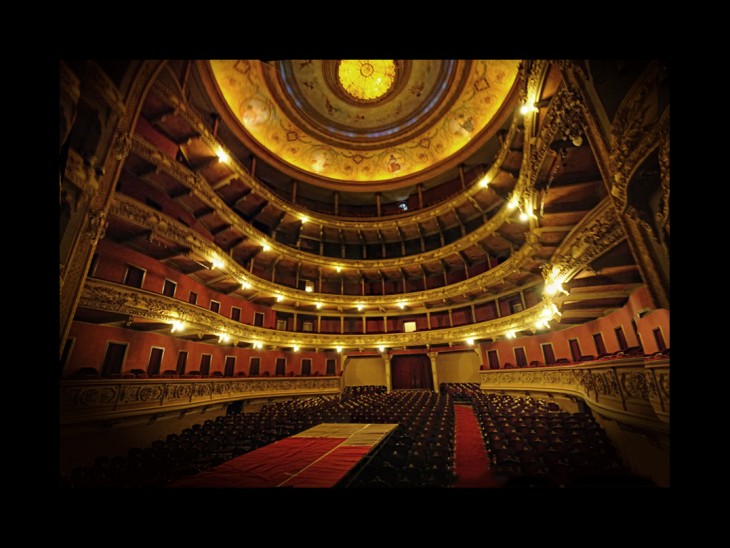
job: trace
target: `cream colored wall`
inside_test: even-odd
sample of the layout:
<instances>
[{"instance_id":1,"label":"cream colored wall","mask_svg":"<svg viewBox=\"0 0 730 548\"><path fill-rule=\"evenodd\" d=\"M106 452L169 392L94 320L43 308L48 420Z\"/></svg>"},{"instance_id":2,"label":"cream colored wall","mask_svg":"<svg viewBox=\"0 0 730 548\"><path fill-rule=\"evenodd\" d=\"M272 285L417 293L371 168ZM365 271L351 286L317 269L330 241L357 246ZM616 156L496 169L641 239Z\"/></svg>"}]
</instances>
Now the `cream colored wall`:
<instances>
[{"instance_id":1,"label":"cream colored wall","mask_svg":"<svg viewBox=\"0 0 730 548\"><path fill-rule=\"evenodd\" d=\"M354 386L369 385L386 386L386 382L385 365L383 359L379 356L355 356L351 357L346 357L344 361L344 382L345 386Z\"/></svg>"},{"instance_id":2,"label":"cream colored wall","mask_svg":"<svg viewBox=\"0 0 730 548\"><path fill-rule=\"evenodd\" d=\"M463 352L451 352L438 354L436 362L436 367L438 379L438 383L480 383L479 370L482 363L480 356L475 351L467 351Z\"/></svg>"}]
</instances>

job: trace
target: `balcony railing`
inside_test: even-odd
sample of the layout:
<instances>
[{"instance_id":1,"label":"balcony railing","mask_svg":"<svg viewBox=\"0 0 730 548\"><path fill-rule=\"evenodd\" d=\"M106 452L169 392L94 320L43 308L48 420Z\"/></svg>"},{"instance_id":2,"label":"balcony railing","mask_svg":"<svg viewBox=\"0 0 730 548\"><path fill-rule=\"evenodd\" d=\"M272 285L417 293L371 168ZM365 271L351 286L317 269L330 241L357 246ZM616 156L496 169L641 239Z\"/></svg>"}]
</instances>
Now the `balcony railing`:
<instances>
[{"instance_id":1,"label":"balcony railing","mask_svg":"<svg viewBox=\"0 0 730 548\"><path fill-rule=\"evenodd\" d=\"M491 391L502 391L563 393L580 397L592 408L604 415L619 421L662 431L668 431L669 425L670 394L669 381L669 359L645 360L639 357L613 361L604 364L576 365L534 369L488 370L480 371L480 389Z\"/></svg>"},{"instance_id":2,"label":"balcony railing","mask_svg":"<svg viewBox=\"0 0 730 548\"><path fill-rule=\"evenodd\" d=\"M161 379L65 380L60 382L60 412L62 425L91 420L106 420L220 403L249 399L257 399L273 397L297 397L340 393L342 377L300 378L285 378L229 379Z\"/></svg>"}]
</instances>

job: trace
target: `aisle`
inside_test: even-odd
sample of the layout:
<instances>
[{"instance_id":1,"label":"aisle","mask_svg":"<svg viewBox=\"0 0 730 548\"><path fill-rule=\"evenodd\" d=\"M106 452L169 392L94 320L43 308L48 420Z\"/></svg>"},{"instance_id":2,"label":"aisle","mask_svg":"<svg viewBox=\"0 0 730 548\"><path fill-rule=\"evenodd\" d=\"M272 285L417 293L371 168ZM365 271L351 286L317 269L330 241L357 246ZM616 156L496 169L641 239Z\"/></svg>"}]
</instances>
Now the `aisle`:
<instances>
[{"instance_id":1,"label":"aisle","mask_svg":"<svg viewBox=\"0 0 730 548\"><path fill-rule=\"evenodd\" d=\"M455 404L454 408L455 414L455 473L458 479L454 487L474 488L497 487L498 483L494 479L490 470L488 456L476 417L471 406Z\"/></svg>"}]
</instances>

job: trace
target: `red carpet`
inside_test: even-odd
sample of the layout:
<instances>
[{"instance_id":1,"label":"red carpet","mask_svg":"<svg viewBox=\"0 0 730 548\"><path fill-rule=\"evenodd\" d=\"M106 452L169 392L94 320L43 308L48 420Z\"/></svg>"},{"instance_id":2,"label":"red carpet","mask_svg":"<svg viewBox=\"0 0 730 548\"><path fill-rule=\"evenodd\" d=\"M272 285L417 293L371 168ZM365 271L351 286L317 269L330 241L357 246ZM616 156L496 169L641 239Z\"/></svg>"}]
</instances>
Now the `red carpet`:
<instances>
[{"instance_id":1,"label":"red carpet","mask_svg":"<svg viewBox=\"0 0 730 548\"><path fill-rule=\"evenodd\" d=\"M472 407L464 405L455 405L455 472L457 479L456 488L476 488L497 487L498 483L493 478L489 466L489 459L478 423Z\"/></svg>"},{"instance_id":2,"label":"red carpet","mask_svg":"<svg viewBox=\"0 0 730 548\"><path fill-rule=\"evenodd\" d=\"M286 487L332 487L346 475L362 458L382 441L398 425L392 424L329 424L325 423L293 436L268 445L228 461L211 470L174 482L170 487L257 488Z\"/></svg>"}]
</instances>

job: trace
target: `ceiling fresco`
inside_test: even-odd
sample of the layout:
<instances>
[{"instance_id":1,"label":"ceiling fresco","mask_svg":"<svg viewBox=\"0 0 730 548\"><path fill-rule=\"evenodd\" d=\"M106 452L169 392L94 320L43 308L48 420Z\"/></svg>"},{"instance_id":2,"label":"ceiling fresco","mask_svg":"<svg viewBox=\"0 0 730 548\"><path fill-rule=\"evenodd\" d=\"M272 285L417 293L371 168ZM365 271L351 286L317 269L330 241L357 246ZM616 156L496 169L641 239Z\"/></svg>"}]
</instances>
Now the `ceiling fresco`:
<instances>
[{"instance_id":1,"label":"ceiling fresco","mask_svg":"<svg viewBox=\"0 0 730 548\"><path fill-rule=\"evenodd\" d=\"M246 143L291 174L328 187L367 190L369 184L388 182L390 188L412 183L414 176L452 167L496 132L517 100L518 61L514 60L396 60L386 63L363 60L344 65L338 60L296 60L267 63L245 60L214 60L206 62L219 99L231 118L235 118L239 136ZM385 85L372 79L381 76L391 79ZM358 86L373 86L373 90L352 88ZM343 74L351 79L343 84ZM359 76L352 66L361 68Z\"/></svg>"}]
</instances>

